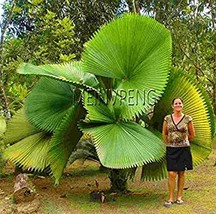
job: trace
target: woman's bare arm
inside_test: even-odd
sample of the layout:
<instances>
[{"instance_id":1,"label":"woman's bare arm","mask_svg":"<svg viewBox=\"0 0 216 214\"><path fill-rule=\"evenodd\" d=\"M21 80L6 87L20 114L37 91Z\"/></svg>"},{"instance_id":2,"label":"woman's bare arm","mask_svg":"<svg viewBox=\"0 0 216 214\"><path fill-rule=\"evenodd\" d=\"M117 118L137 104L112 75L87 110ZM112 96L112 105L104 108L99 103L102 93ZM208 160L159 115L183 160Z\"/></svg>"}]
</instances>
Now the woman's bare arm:
<instances>
[{"instance_id":1,"label":"woman's bare arm","mask_svg":"<svg viewBox=\"0 0 216 214\"><path fill-rule=\"evenodd\" d=\"M162 133L163 139L165 143L165 144L169 144L168 135L167 127L167 123L165 120L163 123Z\"/></svg>"},{"instance_id":2,"label":"woman's bare arm","mask_svg":"<svg viewBox=\"0 0 216 214\"><path fill-rule=\"evenodd\" d=\"M188 126L188 130L189 134L188 139L190 141L192 141L195 136L195 131L192 120L191 122L189 122Z\"/></svg>"}]
</instances>

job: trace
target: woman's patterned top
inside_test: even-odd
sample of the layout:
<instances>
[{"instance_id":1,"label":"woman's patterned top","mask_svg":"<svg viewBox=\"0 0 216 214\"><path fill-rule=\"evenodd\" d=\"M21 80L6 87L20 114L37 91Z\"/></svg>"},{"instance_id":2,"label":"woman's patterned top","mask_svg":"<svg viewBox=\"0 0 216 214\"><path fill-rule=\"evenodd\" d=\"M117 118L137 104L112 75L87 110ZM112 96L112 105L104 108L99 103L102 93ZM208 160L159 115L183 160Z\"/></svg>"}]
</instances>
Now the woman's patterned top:
<instances>
[{"instance_id":1,"label":"woman's patterned top","mask_svg":"<svg viewBox=\"0 0 216 214\"><path fill-rule=\"evenodd\" d=\"M189 133L188 132L188 125L192 120L192 118L191 117L187 115L183 115L183 116L177 124L175 123L173 118L172 115L168 115L163 119L167 122L168 140L169 144L166 145L169 147L181 147L190 146L190 144L188 138Z\"/></svg>"}]
</instances>

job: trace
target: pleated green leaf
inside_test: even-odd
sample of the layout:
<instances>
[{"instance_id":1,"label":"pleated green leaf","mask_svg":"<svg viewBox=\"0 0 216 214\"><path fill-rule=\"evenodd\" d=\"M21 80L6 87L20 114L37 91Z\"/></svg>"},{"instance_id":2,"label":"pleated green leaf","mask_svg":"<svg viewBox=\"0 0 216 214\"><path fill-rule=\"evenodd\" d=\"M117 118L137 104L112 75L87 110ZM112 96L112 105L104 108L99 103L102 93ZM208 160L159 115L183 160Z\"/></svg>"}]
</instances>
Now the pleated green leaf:
<instances>
[{"instance_id":1,"label":"pleated green leaf","mask_svg":"<svg viewBox=\"0 0 216 214\"><path fill-rule=\"evenodd\" d=\"M32 135L39 132L38 128L37 130L33 125L32 126L29 122L24 111L24 108L21 108L13 117L9 122L8 120L7 128L4 136L4 140L5 144L11 144L16 142L19 141L24 138Z\"/></svg>"},{"instance_id":2,"label":"pleated green leaf","mask_svg":"<svg viewBox=\"0 0 216 214\"><path fill-rule=\"evenodd\" d=\"M214 125L215 130L212 131L214 131L213 134L214 132L213 141L215 139L216 135L216 117L214 120L215 127Z\"/></svg>"},{"instance_id":3,"label":"pleated green leaf","mask_svg":"<svg viewBox=\"0 0 216 214\"><path fill-rule=\"evenodd\" d=\"M114 78L112 88L118 93L113 93L113 96L117 96L120 100L114 104L121 110L121 117L127 119L139 114L143 111L146 111L151 103L159 99L164 89L167 82L169 72L171 57L171 37L169 31L162 25L153 19L143 16L128 14L102 27L87 44L83 56L83 67L85 71L90 72L99 76ZM149 91L153 92L149 96ZM130 98L130 96L134 97L134 100ZM121 94L122 92L126 94Z\"/></svg>"},{"instance_id":4,"label":"pleated green leaf","mask_svg":"<svg viewBox=\"0 0 216 214\"><path fill-rule=\"evenodd\" d=\"M41 171L45 169L49 164L48 152L50 148L50 138L52 138L44 133L40 132L40 133L33 134L10 146L4 151L3 158L11 161L23 167L31 170L32 169Z\"/></svg>"},{"instance_id":5,"label":"pleated green leaf","mask_svg":"<svg viewBox=\"0 0 216 214\"><path fill-rule=\"evenodd\" d=\"M196 144L196 141L191 143L191 148L193 160L194 166L196 166L203 162L203 160L205 160L210 154L212 150L213 149L209 148L203 147L198 144Z\"/></svg>"},{"instance_id":6,"label":"pleated green leaf","mask_svg":"<svg viewBox=\"0 0 216 214\"><path fill-rule=\"evenodd\" d=\"M204 89L200 84L196 84L196 87L197 85L199 91L200 91L202 95L202 99L203 98L207 109L206 109L208 113L209 122L210 122L211 133L212 139L215 137L215 116L214 111L212 106L211 101L208 94L207 93ZM190 74L189 76L188 74L187 76L189 80L190 79L192 82Z\"/></svg>"},{"instance_id":7,"label":"pleated green leaf","mask_svg":"<svg viewBox=\"0 0 216 214\"><path fill-rule=\"evenodd\" d=\"M167 170L165 156L165 147L164 145L163 155L160 160L154 161L150 163L144 164L142 167L141 179L144 180L149 181L153 180L151 181L161 180L167 177ZM152 129L153 128L149 126L148 129L153 133L159 138L162 140L162 134L160 131Z\"/></svg>"},{"instance_id":8,"label":"pleated green leaf","mask_svg":"<svg viewBox=\"0 0 216 214\"><path fill-rule=\"evenodd\" d=\"M70 156L73 150L79 141L82 135L81 131L77 128L77 123L80 119L84 119L85 113L80 105L76 105L75 107L70 107L73 109L70 109L61 122L60 126L58 128L55 132L52 138L51 143L51 147L49 152L50 164L51 169L53 174L55 178L55 183L58 184L61 176L63 172L64 168L67 163Z\"/></svg>"},{"instance_id":9,"label":"pleated green leaf","mask_svg":"<svg viewBox=\"0 0 216 214\"><path fill-rule=\"evenodd\" d=\"M128 168L138 166L158 160L162 157L164 149L164 145L162 141L153 134L153 133L134 122L120 122L122 121L111 124L90 127L88 123L80 123L81 130L91 135L99 158L101 162L105 167L112 168Z\"/></svg>"},{"instance_id":10,"label":"pleated green leaf","mask_svg":"<svg viewBox=\"0 0 216 214\"><path fill-rule=\"evenodd\" d=\"M70 111L72 111L74 106L79 102L80 96L80 92L76 90L70 84L49 78L41 78L39 82L33 89L29 96L27 98L25 104L25 111L30 122L38 128L47 132L51 132L60 126L62 118Z\"/></svg>"},{"instance_id":11,"label":"pleated green leaf","mask_svg":"<svg viewBox=\"0 0 216 214\"><path fill-rule=\"evenodd\" d=\"M102 102L100 102L97 98L93 96L89 93L88 92L84 92L82 98L85 109L88 111L88 115L87 118L92 121L102 123L112 123L117 120L116 119L113 108L112 104L109 102L107 105Z\"/></svg>"},{"instance_id":12,"label":"pleated green leaf","mask_svg":"<svg viewBox=\"0 0 216 214\"><path fill-rule=\"evenodd\" d=\"M156 181L161 180L167 177L168 173L167 172L166 162L165 155L159 160L151 163L145 164L144 164L142 168L142 172L141 176L142 180L152 181Z\"/></svg>"},{"instance_id":13,"label":"pleated green leaf","mask_svg":"<svg viewBox=\"0 0 216 214\"><path fill-rule=\"evenodd\" d=\"M17 70L18 73L23 74L31 74L44 76L56 79L60 81L66 82L74 85L80 88L87 88L92 90L92 89L98 85L98 82L96 78L93 74L83 72L81 62L69 62L71 63L59 64L51 64L36 66L29 63L25 63L21 64Z\"/></svg>"},{"instance_id":14,"label":"pleated green leaf","mask_svg":"<svg viewBox=\"0 0 216 214\"><path fill-rule=\"evenodd\" d=\"M0 116L0 137L1 139L6 130L6 122L4 117L2 116Z\"/></svg>"},{"instance_id":15,"label":"pleated green leaf","mask_svg":"<svg viewBox=\"0 0 216 214\"><path fill-rule=\"evenodd\" d=\"M211 107L207 102L207 98L200 89L197 82L188 76L183 75L183 71L179 70L172 70L169 81L166 89L163 96L160 101L156 104L154 116L153 115L151 126L161 132L164 116L172 113L171 104L172 99L176 97L181 97L184 102L184 108L183 110L184 114L190 115L193 119L196 136L192 142L191 141L192 154L194 158L194 165L201 163L209 154L211 150L212 144L213 129L214 125L214 120L212 112Z\"/></svg>"}]
</instances>

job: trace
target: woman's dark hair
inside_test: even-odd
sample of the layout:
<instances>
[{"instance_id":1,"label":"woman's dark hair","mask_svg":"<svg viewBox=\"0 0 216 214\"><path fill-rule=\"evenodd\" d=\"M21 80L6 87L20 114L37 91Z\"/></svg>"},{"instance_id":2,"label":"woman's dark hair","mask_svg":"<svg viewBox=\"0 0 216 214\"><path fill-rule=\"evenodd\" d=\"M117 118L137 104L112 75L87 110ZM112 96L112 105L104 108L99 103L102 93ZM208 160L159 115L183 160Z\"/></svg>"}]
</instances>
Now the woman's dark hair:
<instances>
[{"instance_id":1,"label":"woman's dark hair","mask_svg":"<svg viewBox=\"0 0 216 214\"><path fill-rule=\"evenodd\" d=\"M172 101L172 105L173 105L175 100L178 99L180 99L182 103L183 103L183 102L182 98L178 97L174 98Z\"/></svg>"}]
</instances>

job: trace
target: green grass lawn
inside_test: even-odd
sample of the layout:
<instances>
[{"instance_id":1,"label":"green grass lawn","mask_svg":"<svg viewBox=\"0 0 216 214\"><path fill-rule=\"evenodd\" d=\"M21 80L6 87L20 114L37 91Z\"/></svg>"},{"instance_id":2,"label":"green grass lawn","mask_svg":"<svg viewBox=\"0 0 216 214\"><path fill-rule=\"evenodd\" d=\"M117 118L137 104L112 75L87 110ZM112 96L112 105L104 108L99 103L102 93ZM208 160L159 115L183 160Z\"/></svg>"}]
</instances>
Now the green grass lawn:
<instances>
[{"instance_id":1,"label":"green grass lawn","mask_svg":"<svg viewBox=\"0 0 216 214\"><path fill-rule=\"evenodd\" d=\"M90 201L89 193L95 189L95 180L97 180L99 184L99 190L108 190L110 186L108 175L104 172L100 172L96 163L88 162L83 165L77 165L68 167L66 172L63 177L59 186L54 187L52 178L31 177L32 182L33 182L40 197L41 205L38 211L33 213L57 213L68 214L72 213L85 214L102 213L107 214L112 213L135 214L133 213L154 214L161 214L165 213L174 214L216 214L216 204L214 200L216 195L216 168L215 164L216 158L216 150L214 150L207 160L192 171L186 172L186 179L184 195L185 205L179 205L176 204L169 208L166 208L162 205L168 196L167 183L166 179L161 181L155 182L140 181L139 177L140 171L139 169L133 181L129 181L128 186L132 192L128 195L116 196L110 196L110 198L114 198L116 201L109 201L105 203L93 202ZM9 176L10 177L0 179L0 188L6 193L0 197L0 213L13 213L10 208L13 206L12 201L5 203L5 199L12 193L13 189L14 179L13 175ZM1 208L6 206L8 206L5 212L2 212Z\"/></svg>"}]
</instances>

